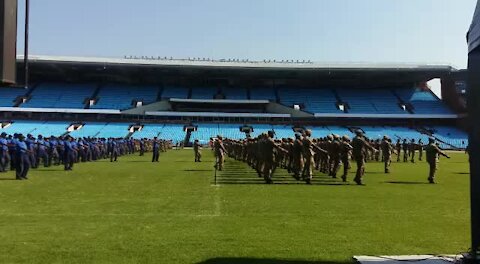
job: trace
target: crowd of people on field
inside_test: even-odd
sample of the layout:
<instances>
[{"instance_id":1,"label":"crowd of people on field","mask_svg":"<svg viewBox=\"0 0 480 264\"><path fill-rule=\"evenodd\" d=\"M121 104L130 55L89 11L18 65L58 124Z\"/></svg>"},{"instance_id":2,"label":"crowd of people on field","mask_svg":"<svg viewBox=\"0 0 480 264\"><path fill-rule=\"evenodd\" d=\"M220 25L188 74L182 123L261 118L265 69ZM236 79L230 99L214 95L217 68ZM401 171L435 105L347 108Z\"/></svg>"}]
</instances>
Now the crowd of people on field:
<instances>
[{"instance_id":1,"label":"crowd of people on field","mask_svg":"<svg viewBox=\"0 0 480 264\"><path fill-rule=\"evenodd\" d=\"M75 138L69 135L56 137L52 136L48 137L28 135L18 134L9 135L4 132L0 134L0 172L15 171L17 180L23 180L28 179L28 173L30 169L35 169L42 165L46 167L63 165L64 170L68 171L73 169L74 163L86 162L90 162L102 159L110 159L110 162L116 162L120 156L139 152L142 157L145 152L152 151L152 162L158 162L159 158L160 152L164 152L171 147L171 141L162 140L157 138L151 139L98 138L92 137L85 137Z\"/></svg>"},{"instance_id":2,"label":"crowd of people on field","mask_svg":"<svg viewBox=\"0 0 480 264\"><path fill-rule=\"evenodd\" d=\"M354 138L332 134L322 138L312 138L312 130L306 130L301 133L296 133L294 138L274 139L275 134L273 130L262 134L255 138L249 138L242 140L224 139L219 135L211 144L216 157L216 165L217 170L223 170L226 155L238 160L245 162L255 170L259 177L263 177L266 183L273 183L272 177L277 167L285 168L296 180L304 180L307 184L311 183L314 170L318 170L323 173L336 178L343 163L342 180L346 183L352 160L357 166L354 182L359 185L363 185L363 179L365 172L365 164L369 161L380 161L384 163L385 173L389 173L393 155L397 155L397 161L401 162L401 154L403 150L403 162L416 162L416 152L420 161L423 159L423 152L426 152L426 160L429 165L430 171L427 181L434 184L438 160L440 155L450 158L439 146L434 138L430 136L428 144L424 145L420 138L417 143L414 139L410 141L398 139L395 144L387 135L380 140L371 140L366 137L362 130L356 130Z\"/></svg>"}]
</instances>

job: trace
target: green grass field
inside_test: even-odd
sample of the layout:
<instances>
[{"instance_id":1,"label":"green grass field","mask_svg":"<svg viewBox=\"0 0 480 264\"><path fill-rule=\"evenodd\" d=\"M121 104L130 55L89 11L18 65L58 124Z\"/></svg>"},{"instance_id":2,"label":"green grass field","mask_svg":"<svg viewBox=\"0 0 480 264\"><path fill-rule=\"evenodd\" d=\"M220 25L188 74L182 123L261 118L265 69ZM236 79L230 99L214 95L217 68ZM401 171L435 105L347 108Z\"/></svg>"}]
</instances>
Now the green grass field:
<instances>
[{"instance_id":1,"label":"green grass field","mask_svg":"<svg viewBox=\"0 0 480 264\"><path fill-rule=\"evenodd\" d=\"M12 172L0 175L0 263L320 263L325 262L350 263L353 255L384 255L428 253L451 254L466 251L469 245L469 180L467 156L463 154L452 154L452 160L442 159L436 185L426 184L427 165L424 161L413 164L393 163L391 175L383 175L381 163L368 163L364 186L354 186L318 174L311 186L295 181L282 170L277 171L274 185L265 185L246 164L229 159L226 164L226 170L218 175L219 185L213 185L213 158L209 150L205 150L203 163L194 163L192 150L172 151L160 156L160 163L150 163L150 152L144 157L133 156L121 157L118 163L103 161L76 165L73 172L64 172L61 167L43 168L30 172L30 181L15 181Z\"/></svg>"}]
</instances>

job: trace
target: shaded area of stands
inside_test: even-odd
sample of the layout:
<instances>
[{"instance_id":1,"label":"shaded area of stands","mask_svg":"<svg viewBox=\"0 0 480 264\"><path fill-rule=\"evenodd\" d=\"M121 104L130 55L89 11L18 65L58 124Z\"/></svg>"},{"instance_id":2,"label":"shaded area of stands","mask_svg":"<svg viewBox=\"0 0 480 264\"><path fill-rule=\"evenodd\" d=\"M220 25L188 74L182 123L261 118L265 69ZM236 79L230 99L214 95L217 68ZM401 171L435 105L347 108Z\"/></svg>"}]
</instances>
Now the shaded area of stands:
<instances>
[{"instance_id":1,"label":"shaded area of stands","mask_svg":"<svg viewBox=\"0 0 480 264\"><path fill-rule=\"evenodd\" d=\"M43 83L35 87L30 95L30 99L26 102L20 105L20 107L39 108L84 108L86 99L90 98L96 89L96 84L78 84L56 83Z\"/></svg>"},{"instance_id":2,"label":"shaded area of stands","mask_svg":"<svg viewBox=\"0 0 480 264\"><path fill-rule=\"evenodd\" d=\"M152 103L156 101L158 94L159 88L155 86L137 86L114 84L109 84L111 85L106 85L101 88L97 96L98 101L93 105L89 108L96 109L118 109L122 110L127 109L134 107L132 104L133 101L141 101L145 104Z\"/></svg>"},{"instance_id":3,"label":"shaded area of stands","mask_svg":"<svg viewBox=\"0 0 480 264\"><path fill-rule=\"evenodd\" d=\"M369 113L376 114L374 113L383 114L403 114L408 113L401 109L399 105L399 101L397 97L391 91L387 89L336 89L337 92L342 101L348 103L349 108L348 111L350 113Z\"/></svg>"},{"instance_id":4,"label":"shaded area of stands","mask_svg":"<svg viewBox=\"0 0 480 264\"><path fill-rule=\"evenodd\" d=\"M343 113L336 107L337 99L332 91L328 89L318 89L296 88L279 88L278 91L279 99L281 104L291 107L294 105L303 105L305 111L312 113Z\"/></svg>"},{"instance_id":5,"label":"shaded area of stands","mask_svg":"<svg viewBox=\"0 0 480 264\"><path fill-rule=\"evenodd\" d=\"M277 100L274 88L270 87L256 87L250 89L250 99L253 100L268 100L275 101Z\"/></svg>"},{"instance_id":6,"label":"shaded area of stands","mask_svg":"<svg viewBox=\"0 0 480 264\"><path fill-rule=\"evenodd\" d=\"M23 88L2 87L1 87L0 88L0 107L10 107L14 106L14 102L17 97L25 95L27 92L27 90Z\"/></svg>"},{"instance_id":7,"label":"shaded area of stands","mask_svg":"<svg viewBox=\"0 0 480 264\"><path fill-rule=\"evenodd\" d=\"M445 104L429 91L423 91L417 88L416 89L408 88L402 89L395 89L395 92L404 102L409 103L413 106L413 112L417 114L451 114L453 113Z\"/></svg>"},{"instance_id":8,"label":"shaded area of stands","mask_svg":"<svg viewBox=\"0 0 480 264\"><path fill-rule=\"evenodd\" d=\"M161 97L163 99L175 98L184 99L188 99L189 91L189 89L185 87L177 87L171 86L167 86L163 88L163 91Z\"/></svg>"}]
</instances>

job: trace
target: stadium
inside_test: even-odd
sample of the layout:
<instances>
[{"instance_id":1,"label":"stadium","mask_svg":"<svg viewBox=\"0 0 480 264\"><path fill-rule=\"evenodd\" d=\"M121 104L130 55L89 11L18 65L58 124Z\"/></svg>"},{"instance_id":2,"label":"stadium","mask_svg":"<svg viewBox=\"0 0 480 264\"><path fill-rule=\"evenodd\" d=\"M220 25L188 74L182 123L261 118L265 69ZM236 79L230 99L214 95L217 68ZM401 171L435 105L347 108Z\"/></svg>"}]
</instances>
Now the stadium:
<instances>
[{"instance_id":1,"label":"stadium","mask_svg":"<svg viewBox=\"0 0 480 264\"><path fill-rule=\"evenodd\" d=\"M20 55L17 35L21 3L14 0L0 1L0 78L0 263L92 263L311 264L389 264L410 263L423 264L480 263L480 176L480 132L478 119L480 104L480 3L467 37L469 48L468 70L449 63L319 62L312 59L252 59L158 56L86 56L82 46L93 39L95 51L108 53L101 38L106 35L114 38L106 47L123 46L114 36L115 30L94 32L100 16L104 22L118 14L119 19L114 24L126 42L131 41L136 50L146 50L150 42L136 38L134 33L150 26L168 36L164 24L180 32L186 20L193 36L197 23L221 28L222 12L211 17L202 12L204 5L212 15L221 1L190 1L192 13L185 3L138 1L152 9L135 14L136 7L121 2L80 4L57 1L58 7L47 3L35 7L53 17L81 15L81 24L90 31L72 49L81 54L29 55L29 0L25 1L24 55ZM65 17L46 26L50 31L41 35L41 40L59 50L68 46L63 40L80 36ZM361 2L362 20L369 20L369 15L393 15L390 4L383 14L378 1L378 12ZM271 19L286 33L294 8L285 1L285 17ZM261 12L260 24L253 23L257 15L248 15L248 30L269 24L271 4L266 12ZM186 45L201 49L203 41L188 43L179 32L173 43L186 51ZM352 28L347 34L348 42L371 40L369 28L361 39ZM247 41L259 40L273 51L277 44L263 35ZM225 39L242 31L226 21ZM240 14L244 4L229 2L227 7ZM340 5L339 17L352 16L347 6ZM398 36L389 29L384 38L390 41ZM161 10L174 7L174 20ZM306 1L303 16L308 16L308 7L319 3ZM70 35L56 32L62 26L64 22ZM42 16L34 22L39 25L51 18ZM337 20L330 31L344 28ZM206 25L200 33L205 36L212 32ZM357 12L359 1L351 1L352 8ZM154 42L156 51L167 47ZM373 49L380 49L381 43L372 43ZM135 26L135 32L128 30L127 23ZM417 12L407 3L408 12ZM251 4L261 11L263 5ZM201 13L201 23L194 18Z\"/></svg>"},{"instance_id":2,"label":"stadium","mask_svg":"<svg viewBox=\"0 0 480 264\"><path fill-rule=\"evenodd\" d=\"M277 138L293 137L297 128L314 130L314 137L322 137L328 134L353 135L354 129L361 128L370 139L377 139L387 135L395 139L422 139L427 142L429 136L434 136L445 149L465 149L468 145L467 134L461 129L466 110L465 95L465 73L450 66L435 65L324 65L310 62L286 61L230 61L226 60L210 61L200 59L178 60L166 58L131 58L115 59L32 56L30 62L31 84L29 89L6 87L0 90L0 110L3 116L2 132L52 136L70 135L77 137L103 137L160 138L190 146L194 138L205 144L218 135L234 139L243 139L246 135L240 129L245 126L252 128L251 136L255 137L269 130L274 130ZM427 86L427 82L435 78L442 79L442 93L447 100L440 100ZM22 57L17 61L19 76L23 76ZM78 129L71 131L75 124Z\"/></svg>"}]
</instances>

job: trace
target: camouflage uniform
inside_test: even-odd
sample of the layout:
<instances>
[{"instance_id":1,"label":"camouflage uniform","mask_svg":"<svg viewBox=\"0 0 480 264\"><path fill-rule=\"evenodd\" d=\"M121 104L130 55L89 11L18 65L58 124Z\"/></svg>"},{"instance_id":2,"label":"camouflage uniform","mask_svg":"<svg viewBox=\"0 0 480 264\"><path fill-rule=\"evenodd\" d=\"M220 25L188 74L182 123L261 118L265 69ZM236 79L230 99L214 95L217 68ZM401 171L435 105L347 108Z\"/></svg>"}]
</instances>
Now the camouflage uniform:
<instances>
[{"instance_id":1,"label":"camouflage uniform","mask_svg":"<svg viewBox=\"0 0 480 264\"><path fill-rule=\"evenodd\" d=\"M429 183L435 183L435 176L437 168L438 156L441 155L450 158L447 154L440 149L435 143L435 139L431 138L430 137L429 142L429 143L425 148L427 162L429 165L429 175L428 179Z\"/></svg>"}]
</instances>

